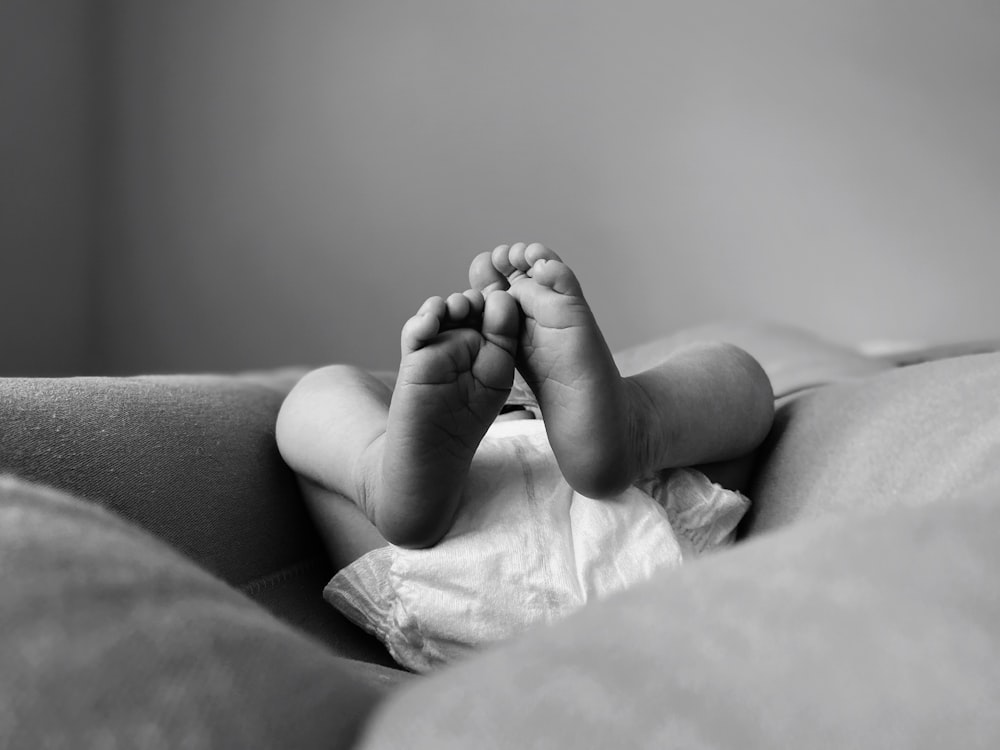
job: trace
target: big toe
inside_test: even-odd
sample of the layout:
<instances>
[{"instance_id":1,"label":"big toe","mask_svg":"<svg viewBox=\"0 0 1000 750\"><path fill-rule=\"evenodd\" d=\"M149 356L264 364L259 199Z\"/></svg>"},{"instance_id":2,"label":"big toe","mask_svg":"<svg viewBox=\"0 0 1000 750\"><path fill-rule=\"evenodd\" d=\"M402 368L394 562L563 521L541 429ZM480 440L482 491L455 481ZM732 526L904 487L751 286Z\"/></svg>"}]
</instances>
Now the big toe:
<instances>
[{"instance_id":1,"label":"big toe","mask_svg":"<svg viewBox=\"0 0 1000 750\"><path fill-rule=\"evenodd\" d=\"M535 265L540 260L550 260L561 261L561 257L551 249L540 243L532 243L524 249L524 257L527 268Z\"/></svg>"},{"instance_id":2,"label":"big toe","mask_svg":"<svg viewBox=\"0 0 1000 750\"><path fill-rule=\"evenodd\" d=\"M529 275L536 283L549 288L560 294L582 297L582 289L573 271L562 261L545 258L541 258L532 265Z\"/></svg>"},{"instance_id":3,"label":"big toe","mask_svg":"<svg viewBox=\"0 0 1000 750\"><path fill-rule=\"evenodd\" d=\"M482 330L483 336L509 353L514 355L520 330L520 310L517 302L507 291L498 290L485 297Z\"/></svg>"},{"instance_id":4,"label":"big toe","mask_svg":"<svg viewBox=\"0 0 1000 750\"><path fill-rule=\"evenodd\" d=\"M484 252L477 255L470 264L469 273L470 286L486 294L495 290L506 290L509 286L508 279L494 267L491 252Z\"/></svg>"}]
</instances>

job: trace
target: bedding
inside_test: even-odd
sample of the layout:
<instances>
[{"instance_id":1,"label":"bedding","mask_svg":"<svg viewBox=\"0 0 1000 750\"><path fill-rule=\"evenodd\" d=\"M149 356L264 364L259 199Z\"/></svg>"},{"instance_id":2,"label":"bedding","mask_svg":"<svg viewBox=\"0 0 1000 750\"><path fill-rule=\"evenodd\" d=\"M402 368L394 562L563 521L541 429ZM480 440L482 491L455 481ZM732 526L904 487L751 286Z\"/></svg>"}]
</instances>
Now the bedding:
<instances>
[{"instance_id":1,"label":"bedding","mask_svg":"<svg viewBox=\"0 0 1000 750\"><path fill-rule=\"evenodd\" d=\"M920 506L933 502L945 502L995 478L1000 467L1000 352L957 357L907 367L806 392L778 408L772 433L763 448L759 471L749 494L755 500L744 523L742 535L751 536L799 521L830 516L850 516L866 510Z\"/></svg>"},{"instance_id":2,"label":"bedding","mask_svg":"<svg viewBox=\"0 0 1000 750\"><path fill-rule=\"evenodd\" d=\"M381 706L364 748L427 748L555 746L615 747L626 741L632 747L995 747L1000 741L1000 724L994 707L1000 703L1000 499L1000 354L992 353L930 362L806 390L786 401L767 445L762 451L742 543L590 607L576 617L402 690Z\"/></svg>"},{"instance_id":3,"label":"bedding","mask_svg":"<svg viewBox=\"0 0 1000 750\"><path fill-rule=\"evenodd\" d=\"M755 353L776 384L779 417L767 442L748 462L754 506L742 526L742 542L425 679L393 668L385 650L338 615L319 595L331 572L293 479L274 448L273 419L295 370L238 375L0 380L0 472L20 477L0 483L0 619L5 638L0 643L0 746L68 746L94 736L128 745L192 746L199 736L218 746L239 738L241 746L274 746L275 728L286 746L353 747L360 728L365 747L671 746L704 747L1000 747L1000 607L995 573L1000 569L1000 355L978 345L950 347L943 361L933 351L872 358L787 328L738 323L700 327L621 353L622 363L648 361L693 338L727 339ZM213 693L203 682L237 656L243 666L228 674L238 689ZM25 480L59 487L58 495Z\"/></svg>"}]
</instances>

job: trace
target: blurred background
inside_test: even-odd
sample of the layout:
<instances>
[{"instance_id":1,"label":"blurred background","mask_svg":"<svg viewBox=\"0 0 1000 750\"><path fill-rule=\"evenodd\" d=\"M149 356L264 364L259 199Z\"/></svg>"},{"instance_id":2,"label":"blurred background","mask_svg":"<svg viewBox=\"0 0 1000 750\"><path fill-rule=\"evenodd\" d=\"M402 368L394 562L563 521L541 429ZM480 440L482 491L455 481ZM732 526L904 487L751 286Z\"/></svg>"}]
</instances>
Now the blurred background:
<instances>
[{"instance_id":1,"label":"blurred background","mask_svg":"<svg viewBox=\"0 0 1000 750\"><path fill-rule=\"evenodd\" d=\"M1000 327L1000 2L921 0L758 1L570 0L352 0L0 0L0 375L45 375L223 370L343 361L375 368L396 365L399 327L426 296L464 289L470 257L501 242L543 240L574 265L613 349L636 344L681 327L716 319L760 319L792 323L849 345L872 339L929 342L998 336Z\"/></svg>"}]
</instances>

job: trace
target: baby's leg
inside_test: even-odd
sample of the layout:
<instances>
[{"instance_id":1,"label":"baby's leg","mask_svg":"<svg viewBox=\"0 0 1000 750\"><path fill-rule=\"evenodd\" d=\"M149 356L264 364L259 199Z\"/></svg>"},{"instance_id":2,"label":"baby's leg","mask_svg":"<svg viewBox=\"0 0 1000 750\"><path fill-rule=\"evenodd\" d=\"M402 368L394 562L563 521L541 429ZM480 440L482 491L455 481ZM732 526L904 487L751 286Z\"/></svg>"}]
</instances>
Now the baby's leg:
<instances>
[{"instance_id":1,"label":"baby's leg","mask_svg":"<svg viewBox=\"0 0 1000 750\"><path fill-rule=\"evenodd\" d=\"M288 396L277 421L278 443L286 462L307 481L353 500L386 539L402 546L427 546L435 543L450 528L474 453L509 393L514 371L513 357L520 318L516 304L507 293L492 294L485 301L479 292L471 291L444 299L432 297L404 327L401 336L402 356L395 390L391 393L372 377L353 368L325 368L304 378Z\"/></svg>"},{"instance_id":2,"label":"baby's leg","mask_svg":"<svg viewBox=\"0 0 1000 750\"><path fill-rule=\"evenodd\" d=\"M749 354L727 345L697 345L680 350L652 368L623 379L573 273L553 251L541 245L517 243L477 257L470 268L472 286L485 290L508 289L524 313L517 367L537 395L551 445L567 482L585 495L598 496L612 494L659 469L718 461L746 453L764 438L773 416L773 402L768 378Z\"/></svg>"},{"instance_id":3,"label":"baby's leg","mask_svg":"<svg viewBox=\"0 0 1000 750\"><path fill-rule=\"evenodd\" d=\"M738 489L744 484L749 465L749 460L729 461L744 458L762 442L771 426L774 409L773 395L769 379L757 361L742 349L727 343L691 344L672 353L657 365L624 379L629 389L629 413L637 435L645 435L636 445L647 472L679 466L703 466L710 477L732 489Z\"/></svg>"},{"instance_id":4,"label":"baby's leg","mask_svg":"<svg viewBox=\"0 0 1000 750\"><path fill-rule=\"evenodd\" d=\"M339 570L370 551L386 545L386 541L357 504L357 468L361 466L366 448L385 433L391 390L371 373L355 367L336 365L312 371L298 382L284 402L277 421L276 434L279 449L286 462L298 475L299 485L307 506L335 567Z\"/></svg>"},{"instance_id":5,"label":"baby's leg","mask_svg":"<svg viewBox=\"0 0 1000 750\"><path fill-rule=\"evenodd\" d=\"M475 258L469 272L472 286L486 290L505 289L518 301L524 318L520 333L516 365L537 399L555 457L565 478L574 489L593 498L620 492L637 478L633 451L629 443L626 388L575 275L554 252L537 243L526 246L520 243L501 247Z\"/></svg>"}]
</instances>

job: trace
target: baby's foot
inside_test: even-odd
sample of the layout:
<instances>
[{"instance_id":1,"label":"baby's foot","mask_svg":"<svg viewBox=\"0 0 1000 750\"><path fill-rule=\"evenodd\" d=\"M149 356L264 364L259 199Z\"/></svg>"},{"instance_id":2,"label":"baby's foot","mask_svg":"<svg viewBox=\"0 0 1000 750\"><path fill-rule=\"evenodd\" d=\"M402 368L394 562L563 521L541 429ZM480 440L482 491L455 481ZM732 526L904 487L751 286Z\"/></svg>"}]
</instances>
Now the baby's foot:
<instances>
[{"instance_id":1,"label":"baby's foot","mask_svg":"<svg viewBox=\"0 0 1000 750\"><path fill-rule=\"evenodd\" d=\"M401 335L401 360L396 384L391 400L382 454L380 496L373 520L388 541L407 546L430 546L450 528L471 461L485 433L504 404L512 384L519 323L517 305L507 293L490 294L486 300L477 289L460 294L430 298L403 327Z\"/></svg>"},{"instance_id":2,"label":"baby's foot","mask_svg":"<svg viewBox=\"0 0 1000 750\"><path fill-rule=\"evenodd\" d=\"M540 244L500 246L477 257L470 268L471 285L486 291L488 300L496 290L507 290L520 306L523 316L516 365L538 399L550 443L562 473L573 488L588 496L598 497L616 493L638 478L629 421L626 387L574 273L554 252Z\"/></svg>"}]
</instances>

